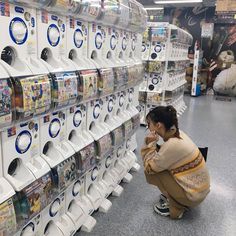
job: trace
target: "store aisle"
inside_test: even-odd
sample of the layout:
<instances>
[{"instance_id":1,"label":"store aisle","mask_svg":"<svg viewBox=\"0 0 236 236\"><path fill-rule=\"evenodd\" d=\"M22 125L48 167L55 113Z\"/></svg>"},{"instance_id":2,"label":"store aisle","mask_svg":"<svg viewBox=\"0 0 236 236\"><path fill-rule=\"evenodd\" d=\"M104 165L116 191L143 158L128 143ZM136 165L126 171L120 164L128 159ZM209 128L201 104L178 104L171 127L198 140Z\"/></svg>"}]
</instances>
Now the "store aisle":
<instances>
[{"instance_id":1,"label":"store aisle","mask_svg":"<svg viewBox=\"0 0 236 236\"><path fill-rule=\"evenodd\" d=\"M211 176L211 192L208 197L202 205L186 213L181 221L174 221L164 217L159 216L153 212L152 205L158 198L159 193L156 188L146 184L142 170L138 173L134 173L134 178L130 184L124 184L125 191L120 198L110 198L113 204L112 208L108 214L96 213L97 224L92 233L88 234L79 232L78 235L103 236L163 236L167 235L176 236L187 236L191 235L198 236L236 236L236 203L235 199L236 193L236 173L235 169L236 165L236 101L229 102L217 101L210 97L188 98L187 96L186 101L188 108L184 114L180 119L180 127L200 146L209 145L208 166ZM145 132L145 128L141 127L137 133L139 148L142 144Z\"/></svg>"}]
</instances>

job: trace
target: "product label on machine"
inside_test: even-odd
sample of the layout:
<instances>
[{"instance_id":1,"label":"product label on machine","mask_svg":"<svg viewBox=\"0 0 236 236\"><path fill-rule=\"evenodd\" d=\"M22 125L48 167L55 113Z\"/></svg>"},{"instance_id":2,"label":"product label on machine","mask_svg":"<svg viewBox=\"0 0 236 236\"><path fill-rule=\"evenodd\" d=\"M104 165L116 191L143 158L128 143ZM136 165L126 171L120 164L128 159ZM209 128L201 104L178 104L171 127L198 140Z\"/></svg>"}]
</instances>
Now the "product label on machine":
<instances>
[{"instance_id":1,"label":"product label on machine","mask_svg":"<svg viewBox=\"0 0 236 236\"><path fill-rule=\"evenodd\" d=\"M129 66L128 69L128 84L130 85L134 84L137 79L138 82L138 77L139 75L137 73L136 66Z\"/></svg>"},{"instance_id":2,"label":"product label on machine","mask_svg":"<svg viewBox=\"0 0 236 236\"><path fill-rule=\"evenodd\" d=\"M69 186L72 182L76 180L77 176L77 172L75 159L76 158L72 157L68 159L59 164L59 165L52 170L53 173L58 180L56 181L59 191L63 190L64 189Z\"/></svg>"},{"instance_id":3,"label":"product label on machine","mask_svg":"<svg viewBox=\"0 0 236 236\"><path fill-rule=\"evenodd\" d=\"M21 113L24 113L26 116L30 114L41 114L49 110L50 109L51 101L51 87L50 82L48 76L44 75L46 76L29 77L31 78L21 79L20 82L22 90L22 93L16 89L16 110ZM22 99L19 98L23 95Z\"/></svg>"},{"instance_id":4,"label":"product label on machine","mask_svg":"<svg viewBox=\"0 0 236 236\"><path fill-rule=\"evenodd\" d=\"M57 106L62 106L70 104L75 102L77 98L78 92L78 82L76 73L72 72L68 73L55 73L55 75L53 79L53 99Z\"/></svg>"},{"instance_id":5,"label":"product label on machine","mask_svg":"<svg viewBox=\"0 0 236 236\"><path fill-rule=\"evenodd\" d=\"M79 95L84 99L89 99L93 98L97 96L97 88L98 78L98 74L96 70L83 70L85 71L80 71L79 88Z\"/></svg>"},{"instance_id":6,"label":"product label on machine","mask_svg":"<svg viewBox=\"0 0 236 236\"><path fill-rule=\"evenodd\" d=\"M41 19L42 23L44 23L48 24L49 19L48 14L48 12L46 11L42 11L41 14Z\"/></svg>"},{"instance_id":7,"label":"product label on machine","mask_svg":"<svg viewBox=\"0 0 236 236\"><path fill-rule=\"evenodd\" d=\"M127 67L117 67L115 68L114 69L115 85L116 89L118 89L127 84L128 80L128 76Z\"/></svg>"},{"instance_id":8,"label":"product label on machine","mask_svg":"<svg viewBox=\"0 0 236 236\"><path fill-rule=\"evenodd\" d=\"M4 235L2 236L9 235L13 235L16 230L17 226L16 221L16 217L14 208L12 199L10 199L0 204L0 235Z\"/></svg>"},{"instance_id":9,"label":"product label on machine","mask_svg":"<svg viewBox=\"0 0 236 236\"><path fill-rule=\"evenodd\" d=\"M99 93L100 91L103 95L106 94L111 94L113 92L114 88L114 74L112 69L100 69L99 71L100 75L99 82L98 88L99 86Z\"/></svg>"},{"instance_id":10,"label":"product label on machine","mask_svg":"<svg viewBox=\"0 0 236 236\"><path fill-rule=\"evenodd\" d=\"M79 165L81 169L80 170L81 174L84 173L92 168L96 163L96 152L94 143L92 143L80 151L80 156Z\"/></svg>"},{"instance_id":11,"label":"product label on machine","mask_svg":"<svg viewBox=\"0 0 236 236\"><path fill-rule=\"evenodd\" d=\"M2 123L3 125L6 123L11 122L12 118L11 109L12 109L11 104L11 89L8 84L7 80L0 80L0 127Z\"/></svg>"},{"instance_id":12,"label":"product label on machine","mask_svg":"<svg viewBox=\"0 0 236 236\"><path fill-rule=\"evenodd\" d=\"M131 133L132 135L133 128L133 124L131 119L127 121L123 124L124 126L124 132L125 130L124 137L126 138L130 137Z\"/></svg>"},{"instance_id":13,"label":"product label on machine","mask_svg":"<svg viewBox=\"0 0 236 236\"><path fill-rule=\"evenodd\" d=\"M152 29L151 27L151 41L154 42L166 42L168 37L168 28L163 27L159 27L157 28L153 27Z\"/></svg>"},{"instance_id":14,"label":"product label on machine","mask_svg":"<svg viewBox=\"0 0 236 236\"><path fill-rule=\"evenodd\" d=\"M6 3L0 2L1 16L11 17L10 16L10 7L9 3Z\"/></svg>"},{"instance_id":15,"label":"product label on machine","mask_svg":"<svg viewBox=\"0 0 236 236\"><path fill-rule=\"evenodd\" d=\"M98 153L98 154L100 158L101 159L102 159L108 156L112 151L112 140L110 134L110 133L106 135L101 138L97 141Z\"/></svg>"},{"instance_id":16,"label":"product label on machine","mask_svg":"<svg viewBox=\"0 0 236 236\"><path fill-rule=\"evenodd\" d=\"M132 117L133 128L133 132L135 132L140 126L140 113L138 113L138 114Z\"/></svg>"},{"instance_id":17,"label":"product label on machine","mask_svg":"<svg viewBox=\"0 0 236 236\"><path fill-rule=\"evenodd\" d=\"M117 147L118 146L122 143L124 139L123 140L124 134L122 127L120 127L116 128L116 129L112 131L112 136L113 146Z\"/></svg>"}]
</instances>

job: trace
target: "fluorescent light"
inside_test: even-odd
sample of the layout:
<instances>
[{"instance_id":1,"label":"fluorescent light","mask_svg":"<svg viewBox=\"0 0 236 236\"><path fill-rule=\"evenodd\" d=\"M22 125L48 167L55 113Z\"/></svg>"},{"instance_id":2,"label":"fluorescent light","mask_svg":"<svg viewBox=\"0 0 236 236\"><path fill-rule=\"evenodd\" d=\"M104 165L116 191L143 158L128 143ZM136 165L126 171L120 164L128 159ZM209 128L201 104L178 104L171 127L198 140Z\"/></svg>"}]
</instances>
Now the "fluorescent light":
<instances>
[{"instance_id":1,"label":"fluorescent light","mask_svg":"<svg viewBox=\"0 0 236 236\"><path fill-rule=\"evenodd\" d=\"M200 3L204 0L165 0L167 1L163 0L157 0L153 2L156 4L172 4L187 3Z\"/></svg>"},{"instance_id":2,"label":"fluorescent light","mask_svg":"<svg viewBox=\"0 0 236 236\"><path fill-rule=\"evenodd\" d=\"M161 7L145 7L146 10L163 10L165 8Z\"/></svg>"}]
</instances>

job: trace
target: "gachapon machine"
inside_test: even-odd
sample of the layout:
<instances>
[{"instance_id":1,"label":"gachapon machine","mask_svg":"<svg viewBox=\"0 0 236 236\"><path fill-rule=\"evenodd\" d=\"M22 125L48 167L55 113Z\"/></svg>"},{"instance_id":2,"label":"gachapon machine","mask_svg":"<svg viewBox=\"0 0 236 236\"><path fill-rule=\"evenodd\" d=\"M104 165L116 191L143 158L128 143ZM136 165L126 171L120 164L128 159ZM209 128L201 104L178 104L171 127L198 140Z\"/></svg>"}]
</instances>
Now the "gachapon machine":
<instances>
[{"instance_id":1,"label":"gachapon machine","mask_svg":"<svg viewBox=\"0 0 236 236\"><path fill-rule=\"evenodd\" d=\"M99 75L98 90L100 96L103 96L108 95L113 93L114 89L114 73L112 68L108 68L104 69L100 69L99 71Z\"/></svg>"},{"instance_id":2,"label":"gachapon machine","mask_svg":"<svg viewBox=\"0 0 236 236\"><path fill-rule=\"evenodd\" d=\"M37 76L16 78L13 81L15 95L15 101L16 119L21 120L33 117L33 116L40 115L46 113L50 110L52 104L51 97L52 97L51 90L51 83L50 78L46 75L41 75Z\"/></svg>"},{"instance_id":3,"label":"gachapon machine","mask_svg":"<svg viewBox=\"0 0 236 236\"><path fill-rule=\"evenodd\" d=\"M59 73L55 73L51 74L52 84L52 97L55 109L59 109L63 107L75 104L78 98L78 84L79 74L76 72L57 72Z\"/></svg>"},{"instance_id":4,"label":"gachapon machine","mask_svg":"<svg viewBox=\"0 0 236 236\"><path fill-rule=\"evenodd\" d=\"M98 86L99 76L97 70L83 70L78 73L80 73L79 76L78 88L79 94L79 101L84 101L92 99L97 97L98 95Z\"/></svg>"}]
</instances>

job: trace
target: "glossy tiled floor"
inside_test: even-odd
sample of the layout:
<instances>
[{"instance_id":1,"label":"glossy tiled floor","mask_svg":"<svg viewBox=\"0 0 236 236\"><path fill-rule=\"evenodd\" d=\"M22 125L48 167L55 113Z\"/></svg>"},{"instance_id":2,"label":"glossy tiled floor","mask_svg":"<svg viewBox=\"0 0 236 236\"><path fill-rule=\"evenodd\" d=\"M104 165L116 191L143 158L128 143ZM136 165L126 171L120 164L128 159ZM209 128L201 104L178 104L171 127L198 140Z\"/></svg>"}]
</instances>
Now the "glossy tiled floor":
<instances>
[{"instance_id":1,"label":"glossy tiled floor","mask_svg":"<svg viewBox=\"0 0 236 236\"><path fill-rule=\"evenodd\" d=\"M93 216L97 219L97 224L92 233L88 234L80 232L77 235L104 236L163 236L167 235L176 236L235 236L236 234L236 101L228 102L215 100L211 97L207 97L191 98L187 97L186 101L188 108L184 114L180 119L180 125L181 129L188 133L198 146L209 146L208 165L211 176L211 192L208 197L202 205L186 213L182 219L178 221L174 221L167 218L156 215L152 209L152 205L158 198L159 193L157 189L146 184L142 170L138 173L134 174L134 178L131 183L123 185L125 190L121 197L117 198L110 198L113 204L112 208L107 214L97 213ZM141 127L138 133L138 142L140 148L145 134L145 129Z\"/></svg>"}]
</instances>

